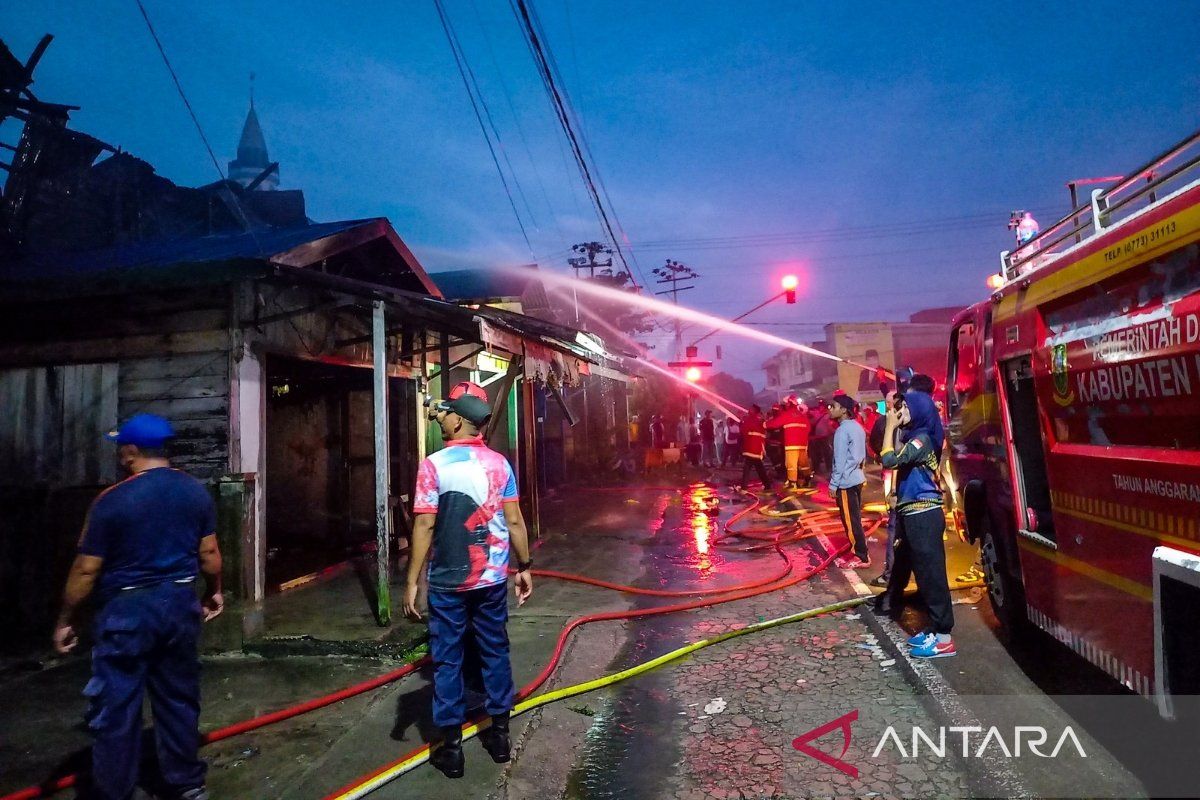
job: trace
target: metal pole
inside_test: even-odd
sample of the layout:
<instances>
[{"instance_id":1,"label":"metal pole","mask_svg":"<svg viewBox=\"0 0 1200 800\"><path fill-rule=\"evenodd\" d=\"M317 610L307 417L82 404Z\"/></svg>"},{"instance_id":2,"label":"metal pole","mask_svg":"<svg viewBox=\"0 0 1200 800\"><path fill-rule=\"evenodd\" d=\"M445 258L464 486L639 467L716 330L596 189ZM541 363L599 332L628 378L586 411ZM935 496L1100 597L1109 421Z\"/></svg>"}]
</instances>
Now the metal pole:
<instances>
[{"instance_id":1,"label":"metal pole","mask_svg":"<svg viewBox=\"0 0 1200 800\"><path fill-rule=\"evenodd\" d=\"M391 518L389 505L390 495L390 461L388 379L386 340L385 309L383 301L374 301L372 332L374 423L375 509L377 540L377 621L382 626L389 626L391 614L390 591L390 550Z\"/></svg>"},{"instance_id":2,"label":"metal pole","mask_svg":"<svg viewBox=\"0 0 1200 800\"><path fill-rule=\"evenodd\" d=\"M520 488L521 498L526 501L525 515L528 529L533 539L540 538L540 511L539 460L537 450L538 441L536 407L533 382L526 377L521 381L522 403L524 414L524 428L522 432L522 444L525 455L524 462L525 468L522 476L523 484Z\"/></svg>"},{"instance_id":3,"label":"metal pole","mask_svg":"<svg viewBox=\"0 0 1200 800\"><path fill-rule=\"evenodd\" d=\"M1070 197L1070 205L1073 211L1078 207L1077 187L1076 182L1072 181L1067 184L1069 189ZM1079 227L1079 217L1077 215L1072 217L1072 227ZM1079 244L1082 240L1081 232L1076 232L1075 237L1075 242Z\"/></svg>"},{"instance_id":4,"label":"metal pole","mask_svg":"<svg viewBox=\"0 0 1200 800\"><path fill-rule=\"evenodd\" d=\"M450 371L452 367L450 360L450 354L449 335L446 331L439 332L439 372L441 388L441 395L443 400L447 398L451 388L450 379Z\"/></svg>"},{"instance_id":5,"label":"metal pole","mask_svg":"<svg viewBox=\"0 0 1200 800\"><path fill-rule=\"evenodd\" d=\"M759 310L786 294L786 290L772 296L753 308L731 319L730 322L737 322ZM715 328L692 342L692 346L695 346L706 339L721 331L721 328Z\"/></svg>"}]
</instances>

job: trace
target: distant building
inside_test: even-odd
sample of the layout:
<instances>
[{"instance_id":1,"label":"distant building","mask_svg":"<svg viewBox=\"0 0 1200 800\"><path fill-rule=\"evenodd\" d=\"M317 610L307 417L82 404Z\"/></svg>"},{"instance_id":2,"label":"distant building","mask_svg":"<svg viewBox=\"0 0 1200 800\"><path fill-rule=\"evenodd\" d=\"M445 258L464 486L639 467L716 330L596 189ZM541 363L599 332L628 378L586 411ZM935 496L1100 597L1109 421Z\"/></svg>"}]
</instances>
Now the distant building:
<instances>
[{"instance_id":1,"label":"distant building","mask_svg":"<svg viewBox=\"0 0 1200 800\"><path fill-rule=\"evenodd\" d=\"M923 310L910 316L908 324L893 324L893 335L896 353L897 365L912 366L916 372L927 374L934 378L940 388L945 381L947 365L947 351L952 318L963 308L956 306Z\"/></svg>"},{"instance_id":2,"label":"distant building","mask_svg":"<svg viewBox=\"0 0 1200 800\"><path fill-rule=\"evenodd\" d=\"M269 159L264 135L256 113L253 98L251 98L249 110L244 124L235 159L228 163L228 178L248 189L273 164ZM255 190L270 191L277 189L279 182L279 174L278 163L274 168L254 186Z\"/></svg>"},{"instance_id":3,"label":"distant building","mask_svg":"<svg viewBox=\"0 0 1200 800\"><path fill-rule=\"evenodd\" d=\"M960 307L945 307L923 310L912 314L907 322L834 323L825 327L825 341L813 343L814 348L862 364L894 372L897 367L912 366L916 372L928 374L941 386L945 379L950 323ZM876 375L861 368L790 349L783 349L763 363L767 385L755 396L759 403L774 403L791 393L805 399L828 394L839 388L862 401L879 399L879 382Z\"/></svg>"},{"instance_id":4,"label":"distant building","mask_svg":"<svg viewBox=\"0 0 1200 800\"><path fill-rule=\"evenodd\" d=\"M804 399L831 392L836 386L837 378L836 362L808 353L788 348L780 351L761 365L766 373L766 387L755 396L755 401L761 405L773 404L790 395L794 394ZM812 344L815 349L827 351L825 341Z\"/></svg>"}]
</instances>

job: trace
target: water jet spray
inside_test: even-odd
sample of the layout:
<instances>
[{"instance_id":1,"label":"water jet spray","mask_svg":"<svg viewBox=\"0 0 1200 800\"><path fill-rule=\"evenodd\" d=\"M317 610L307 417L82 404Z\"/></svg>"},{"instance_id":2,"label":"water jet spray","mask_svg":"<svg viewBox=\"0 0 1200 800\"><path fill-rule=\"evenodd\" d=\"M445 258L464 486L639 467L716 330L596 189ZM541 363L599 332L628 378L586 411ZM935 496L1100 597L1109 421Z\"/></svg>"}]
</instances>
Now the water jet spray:
<instances>
[{"instance_id":1,"label":"water jet spray","mask_svg":"<svg viewBox=\"0 0 1200 800\"><path fill-rule=\"evenodd\" d=\"M559 275L552 272L539 270L538 275L540 280L565 289L569 289L596 297L639 307L651 312L659 313L716 328L720 330L779 347L806 353L813 356L857 367L872 373L876 372L877 368L828 353L810 346L795 342L687 307L675 305L649 297ZM503 267L503 271L527 277L527 271L519 268ZM883 369L884 374L894 379L895 374Z\"/></svg>"}]
</instances>

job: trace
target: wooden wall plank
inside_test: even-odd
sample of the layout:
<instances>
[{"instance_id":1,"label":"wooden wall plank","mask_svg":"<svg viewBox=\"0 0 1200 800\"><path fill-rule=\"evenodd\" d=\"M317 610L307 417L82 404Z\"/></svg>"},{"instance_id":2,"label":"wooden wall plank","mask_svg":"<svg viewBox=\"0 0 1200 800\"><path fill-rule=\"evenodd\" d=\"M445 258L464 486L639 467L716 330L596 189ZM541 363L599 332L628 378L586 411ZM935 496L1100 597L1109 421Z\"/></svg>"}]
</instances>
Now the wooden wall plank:
<instances>
[{"instance_id":1,"label":"wooden wall plank","mask_svg":"<svg viewBox=\"0 0 1200 800\"><path fill-rule=\"evenodd\" d=\"M82 363L156 357L164 353L179 355L205 353L226 349L229 338L226 330L207 330L181 333L83 340L56 341L35 343L0 343L0 365L24 366L52 364Z\"/></svg>"},{"instance_id":2,"label":"wooden wall plank","mask_svg":"<svg viewBox=\"0 0 1200 800\"><path fill-rule=\"evenodd\" d=\"M118 405L118 365L114 363L87 365L71 365L58 368L62 376L62 464L58 479L62 485L75 486L113 483L117 478L117 467L110 445L106 445L102 437L117 425Z\"/></svg>"}]
</instances>

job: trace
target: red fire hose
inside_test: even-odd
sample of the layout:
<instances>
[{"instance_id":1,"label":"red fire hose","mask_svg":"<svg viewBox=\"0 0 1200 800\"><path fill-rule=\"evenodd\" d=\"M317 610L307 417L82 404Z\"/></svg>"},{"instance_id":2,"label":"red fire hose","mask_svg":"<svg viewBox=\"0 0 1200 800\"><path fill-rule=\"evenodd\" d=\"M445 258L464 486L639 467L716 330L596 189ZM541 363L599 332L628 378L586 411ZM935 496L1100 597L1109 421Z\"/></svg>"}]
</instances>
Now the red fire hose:
<instances>
[{"instance_id":1,"label":"red fire hose","mask_svg":"<svg viewBox=\"0 0 1200 800\"><path fill-rule=\"evenodd\" d=\"M823 570L839 555L849 549L848 543L828 555L816 566L769 586L729 593L710 600L703 600L645 609L589 615L572 620L560 633L555 649L549 662L540 674L518 692L516 701L523 700L539 688L550 676L557 666L569 637L578 628L589 623L608 620L628 620L707 607L756 596L792 586L809 578ZM426 743L395 760L357 778L338 790L325 796L324 800L331 800L429 749Z\"/></svg>"},{"instance_id":2,"label":"red fire hose","mask_svg":"<svg viewBox=\"0 0 1200 800\"><path fill-rule=\"evenodd\" d=\"M586 584L631 594L668 597L716 596L708 599L644 609L588 615L574 619L561 631L550 661L538 676L518 692L517 700L528 697L547 680L557 666L570 635L579 627L593 622L640 618L701 608L748 598L796 585L824 569L839 555L848 549L848 542L810 569L795 575L792 560L781 548L783 544L805 538L807 534L782 537L783 530L801 528L796 523L781 524L775 538L751 549L774 548L785 561L784 569L768 578L722 588L678 591L647 589L608 582L583 576L549 570L532 570L533 575ZM287 708L241 721L209 732L201 737L202 744L210 744L296 717L384 686L417 671L430 662L429 656L424 656L413 663L373 678ZM0 800L33 800L75 786L79 775L70 774L5 795ZM733 535L751 538L767 538L763 536L748 536L749 531L730 532L737 520L761 507L761 501L756 498L724 524L724 534L718 542ZM354 781L354 785L390 768L390 764ZM399 759L402 761L426 749L426 745ZM881 523L877 520L867 532L873 531ZM810 518L824 515L829 512L815 512Z\"/></svg>"}]
</instances>

